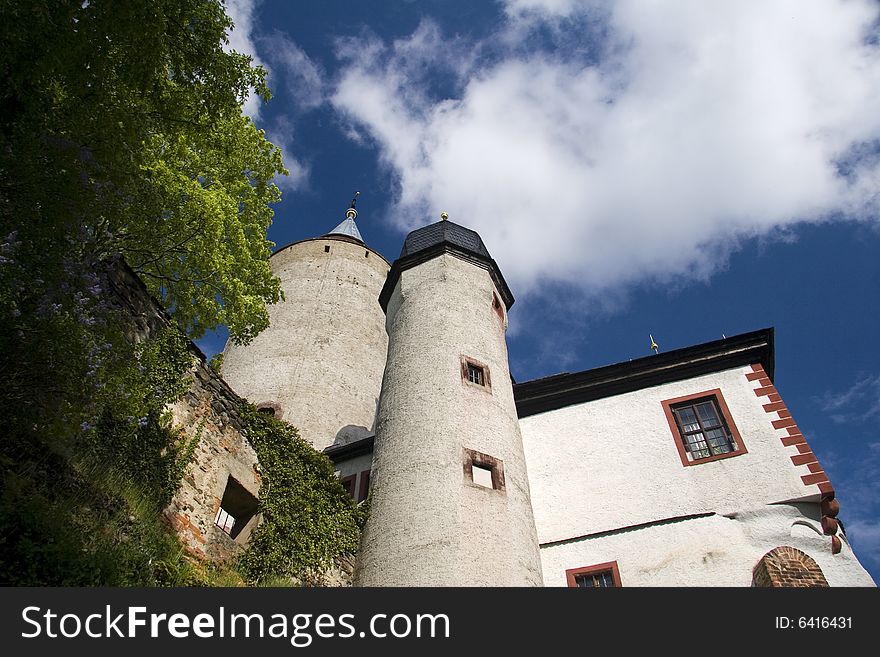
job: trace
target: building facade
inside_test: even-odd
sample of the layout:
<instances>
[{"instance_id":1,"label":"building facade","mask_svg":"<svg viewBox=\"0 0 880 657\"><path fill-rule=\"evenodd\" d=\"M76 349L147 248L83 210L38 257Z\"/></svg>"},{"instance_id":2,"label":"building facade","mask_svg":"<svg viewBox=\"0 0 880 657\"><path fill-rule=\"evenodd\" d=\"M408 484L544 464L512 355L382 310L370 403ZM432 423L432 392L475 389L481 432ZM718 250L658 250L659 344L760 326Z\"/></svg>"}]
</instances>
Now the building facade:
<instances>
[{"instance_id":1,"label":"building facade","mask_svg":"<svg viewBox=\"0 0 880 657\"><path fill-rule=\"evenodd\" d=\"M505 335L513 295L478 234L446 219L411 232L393 265L363 243L352 206L345 220L327 235L281 248L270 261L284 288L285 300L270 309L271 326L250 345L226 347L222 376L237 393L301 429L302 435L333 460L343 482L357 501L370 497L370 514L357 557L354 584L368 586L874 586L874 582L853 554L839 521L835 490L774 386L773 330L767 329L610 366L516 384L510 376Z\"/></svg>"}]
</instances>

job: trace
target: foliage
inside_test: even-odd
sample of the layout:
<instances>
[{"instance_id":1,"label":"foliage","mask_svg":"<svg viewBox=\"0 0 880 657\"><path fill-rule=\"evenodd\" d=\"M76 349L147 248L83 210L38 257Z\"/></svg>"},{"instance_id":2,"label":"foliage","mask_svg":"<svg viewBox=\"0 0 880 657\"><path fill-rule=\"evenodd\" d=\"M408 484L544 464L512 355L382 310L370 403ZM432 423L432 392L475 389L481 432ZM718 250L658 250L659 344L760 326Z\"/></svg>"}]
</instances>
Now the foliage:
<instances>
[{"instance_id":1,"label":"foliage","mask_svg":"<svg viewBox=\"0 0 880 657\"><path fill-rule=\"evenodd\" d=\"M272 245L265 236L273 214L269 206L281 197L271 179L284 171L280 152L239 108L251 89L268 101L264 70L251 65L250 58L224 49L229 21L219 0L46 0L26 3L0 0L0 173L0 237L19 246L4 254L0 265L17 264L4 273L17 288L39 278L50 285L60 284L63 261L93 262L120 253L140 273L186 331L195 337L221 323L228 324L232 339L245 343L268 324L265 305L280 299L280 288L266 261Z\"/></svg>"},{"instance_id":2,"label":"foliage","mask_svg":"<svg viewBox=\"0 0 880 657\"><path fill-rule=\"evenodd\" d=\"M81 407L101 405L96 424L84 422L73 430L73 440L60 440L58 435L23 432L13 424L0 445L0 546L0 583L22 585L185 585L211 582L211 578L186 558L177 539L160 520L159 511L178 486L200 434L188 439L163 416L164 406L185 392L191 359L187 340L173 327L127 351L119 349L84 363L101 383L94 389L94 399ZM78 345L74 339L68 345L75 350Z\"/></svg>"},{"instance_id":3,"label":"foliage","mask_svg":"<svg viewBox=\"0 0 880 657\"><path fill-rule=\"evenodd\" d=\"M253 405L244 405L239 412L247 423L246 436L257 453L263 474L259 505L264 519L251 536L247 550L240 559L240 569L252 583L288 577L301 581L316 581L337 555L356 551L361 529L366 519L366 505L357 505L341 485L329 459L302 439L295 428L259 411Z\"/></svg>"},{"instance_id":4,"label":"foliage","mask_svg":"<svg viewBox=\"0 0 880 657\"><path fill-rule=\"evenodd\" d=\"M113 273L123 259L140 275L186 335L194 337L225 323L234 342L246 343L269 323L265 304L280 300L280 285L269 269L271 206L280 196L272 178L284 171L280 153L239 109L248 92L269 100L264 71L225 46L230 23L220 0L41 0L0 2L0 302L0 583L44 585L178 585L240 582L236 575L191 562L157 513L177 488L197 443L172 426L165 407L184 391L191 357L187 340L174 326L157 334L138 323L145 319L119 295ZM263 522L241 563L251 581L319 572L337 554L355 549L362 515L337 481L329 461L302 441L296 431L248 408L249 435L264 468Z\"/></svg>"},{"instance_id":5,"label":"foliage","mask_svg":"<svg viewBox=\"0 0 880 657\"><path fill-rule=\"evenodd\" d=\"M224 352L218 352L209 360L208 365L211 370L218 376L221 376L221 374L224 356Z\"/></svg>"},{"instance_id":6,"label":"foliage","mask_svg":"<svg viewBox=\"0 0 880 657\"><path fill-rule=\"evenodd\" d=\"M154 338L133 348L134 358L127 366L107 377L124 395L115 396L104 405L94 426L85 423L78 453L96 463L113 462L116 476L139 487L152 502L156 513L168 502L178 487L200 437L202 425L189 440L182 431L172 426L170 413L164 410L167 404L179 398L189 387L187 375L192 359L186 338L173 328L163 330Z\"/></svg>"},{"instance_id":7,"label":"foliage","mask_svg":"<svg viewBox=\"0 0 880 657\"><path fill-rule=\"evenodd\" d=\"M239 585L243 582L237 574L201 564L188 557L174 536L161 520L148 496L140 489L120 480L112 469L104 465L76 463L58 455L50 454L41 459L21 461L17 469L3 462L4 495L0 499L0 583L5 585L54 586L177 586Z\"/></svg>"}]
</instances>

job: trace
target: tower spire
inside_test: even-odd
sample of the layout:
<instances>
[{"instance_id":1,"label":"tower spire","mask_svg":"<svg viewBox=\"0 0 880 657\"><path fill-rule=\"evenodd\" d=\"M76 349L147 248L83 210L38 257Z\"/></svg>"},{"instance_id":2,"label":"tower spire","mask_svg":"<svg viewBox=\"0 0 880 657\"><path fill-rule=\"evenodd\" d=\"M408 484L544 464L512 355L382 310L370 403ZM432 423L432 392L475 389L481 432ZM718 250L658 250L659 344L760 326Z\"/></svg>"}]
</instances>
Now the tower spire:
<instances>
[{"instance_id":1,"label":"tower spire","mask_svg":"<svg viewBox=\"0 0 880 657\"><path fill-rule=\"evenodd\" d=\"M356 225L355 220L358 215L356 208L357 197L360 195L360 191L356 191L349 207L346 211L344 220L326 235L343 235L354 238L363 243L364 241Z\"/></svg>"}]
</instances>

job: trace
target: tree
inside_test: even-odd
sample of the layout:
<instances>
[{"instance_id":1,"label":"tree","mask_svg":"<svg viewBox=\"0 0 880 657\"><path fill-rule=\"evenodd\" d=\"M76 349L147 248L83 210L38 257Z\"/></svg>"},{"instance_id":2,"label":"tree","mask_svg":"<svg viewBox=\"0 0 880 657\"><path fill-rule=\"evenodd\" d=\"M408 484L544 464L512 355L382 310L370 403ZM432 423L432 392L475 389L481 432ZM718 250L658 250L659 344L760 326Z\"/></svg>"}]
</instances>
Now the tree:
<instances>
[{"instance_id":1,"label":"tree","mask_svg":"<svg viewBox=\"0 0 880 657\"><path fill-rule=\"evenodd\" d=\"M271 179L284 170L280 153L239 109L251 89L268 101L264 70L253 66L249 57L225 50L230 21L220 0L45 0L41 2L0 1L0 171L0 238L6 251L0 255L6 311L21 312L15 297L41 295L41 291L58 292L73 262L90 267L113 254L122 254L192 338L220 324L228 325L233 340L246 343L269 323L265 304L280 300L280 286L266 262L272 245L265 237L273 215L269 206L281 197Z\"/></svg>"}]
</instances>

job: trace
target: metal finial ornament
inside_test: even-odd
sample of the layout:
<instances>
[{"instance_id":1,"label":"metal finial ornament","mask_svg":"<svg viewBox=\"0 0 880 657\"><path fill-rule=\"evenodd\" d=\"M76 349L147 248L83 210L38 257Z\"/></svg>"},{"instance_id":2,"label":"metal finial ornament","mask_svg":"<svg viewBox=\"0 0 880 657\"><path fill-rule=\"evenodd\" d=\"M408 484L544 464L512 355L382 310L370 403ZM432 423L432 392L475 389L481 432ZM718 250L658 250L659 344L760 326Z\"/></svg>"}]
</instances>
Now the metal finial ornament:
<instances>
[{"instance_id":1,"label":"metal finial ornament","mask_svg":"<svg viewBox=\"0 0 880 657\"><path fill-rule=\"evenodd\" d=\"M357 198L360 194L360 191L356 191L351 203L350 208L346 212L346 217L353 220L357 217L357 212L355 208L356 204Z\"/></svg>"},{"instance_id":2,"label":"metal finial ornament","mask_svg":"<svg viewBox=\"0 0 880 657\"><path fill-rule=\"evenodd\" d=\"M440 216L441 220L444 221L448 220L448 213L444 212L442 212Z\"/></svg>"},{"instance_id":3,"label":"metal finial ornament","mask_svg":"<svg viewBox=\"0 0 880 657\"><path fill-rule=\"evenodd\" d=\"M654 351L655 355L659 353L659 346L655 341L652 335L648 334L651 341L651 344L650 348Z\"/></svg>"}]
</instances>

